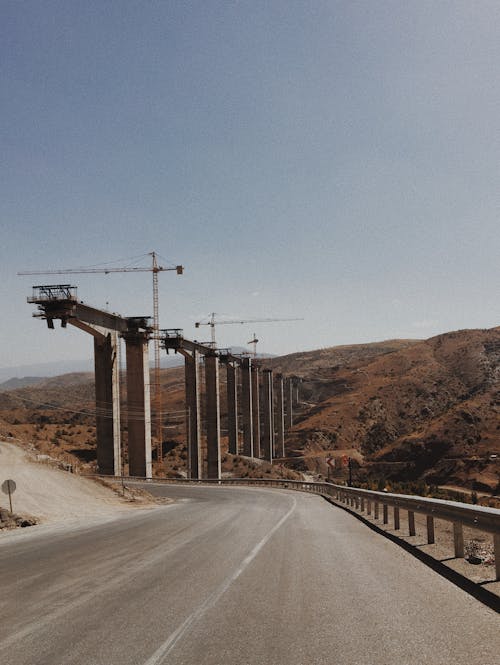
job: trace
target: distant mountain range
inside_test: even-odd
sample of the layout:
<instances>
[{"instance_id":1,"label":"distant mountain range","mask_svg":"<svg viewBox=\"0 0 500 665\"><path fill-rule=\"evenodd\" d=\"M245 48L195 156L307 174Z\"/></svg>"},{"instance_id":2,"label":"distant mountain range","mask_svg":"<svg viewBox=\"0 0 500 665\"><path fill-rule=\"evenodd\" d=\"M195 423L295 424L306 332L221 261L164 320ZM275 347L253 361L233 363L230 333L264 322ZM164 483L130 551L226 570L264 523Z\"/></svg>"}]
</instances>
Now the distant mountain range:
<instances>
[{"instance_id":1,"label":"distant mountain range","mask_svg":"<svg viewBox=\"0 0 500 665\"><path fill-rule=\"evenodd\" d=\"M7 384L10 379L16 379L21 381L34 379L31 384L36 383L38 379L74 372L86 372L93 371L93 360L90 358L86 359L48 362L6 367L0 367L0 380ZM0 388L4 389L4 385L0 383Z\"/></svg>"},{"instance_id":2,"label":"distant mountain range","mask_svg":"<svg viewBox=\"0 0 500 665\"><path fill-rule=\"evenodd\" d=\"M0 390L8 390L35 384L49 377L57 376L65 374L81 372L93 372L94 368L93 363L93 358L78 360L58 361L8 367L0 367ZM171 367L180 365L184 362L181 356L171 355L161 359L161 367Z\"/></svg>"},{"instance_id":3,"label":"distant mountain range","mask_svg":"<svg viewBox=\"0 0 500 665\"><path fill-rule=\"evenodd\" d=\"M28 386L32 386L44 381L46 377L29 376L25 376L27 377L17 378L18 377L11 378L4 382L0 383L0 390L14 390Z\"/></svg>"}]
</instances>

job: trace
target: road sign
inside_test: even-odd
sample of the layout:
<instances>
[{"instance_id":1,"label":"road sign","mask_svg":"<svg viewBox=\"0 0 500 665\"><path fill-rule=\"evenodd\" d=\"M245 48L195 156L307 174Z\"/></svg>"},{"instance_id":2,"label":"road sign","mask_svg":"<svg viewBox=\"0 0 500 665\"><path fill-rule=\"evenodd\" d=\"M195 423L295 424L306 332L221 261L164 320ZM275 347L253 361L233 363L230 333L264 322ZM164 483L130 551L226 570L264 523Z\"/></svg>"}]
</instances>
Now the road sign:
<instances>
[{"instance_id":1,"label":"road sign","mask_svg":"<svg viewBox=\"0 0 500 665\"><path fill-rule=\"evenodd\" d=\"M326 462L331 468L335 468L335 459L332 457L328 457L326 458Z\"/></svg>"},{"instance_id":2,"label":"road sign","mask_svg":"<svg viewBox=\"0 0 500 665\"><path fill-rule=\"evenodd\" d=\"M3 492L9 496L10 511L11 513L13 512L12 507L12 495L16 489L16 484L14 480L8 479L3 482L1 488Z\"/></svg>"}]
</instances>

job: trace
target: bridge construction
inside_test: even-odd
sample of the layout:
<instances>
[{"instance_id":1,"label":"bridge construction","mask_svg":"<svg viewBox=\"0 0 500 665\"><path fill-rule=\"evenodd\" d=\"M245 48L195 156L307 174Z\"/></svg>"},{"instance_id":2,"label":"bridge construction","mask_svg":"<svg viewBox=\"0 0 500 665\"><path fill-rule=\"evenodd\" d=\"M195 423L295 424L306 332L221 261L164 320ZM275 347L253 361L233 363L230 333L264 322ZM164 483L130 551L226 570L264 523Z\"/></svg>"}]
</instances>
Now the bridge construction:
<instances>
[{"instance_id":1,"label":"bridge construction","mask_svg":"<svg viewBox=\"0 0 500 665\"><path fill-rule=\"evenodd\" d=\"M193 479L221 479L221 419L220 378L221 365L225 368L226 388L228 452L271 462L275 457L285 457L285 434L293 425L293 412L298 402L298 378L275 375L272 369L262 367L260 361L245 354L236 356L228 349L216 349L209 345L186 339L181 329L165 329L159 335L161 346L167 353L171 350L184 356L185 378L187 477ZM76 287L66 284L34 286L28 302L38 306L34 315L46 321L49 328L54 330L54 320L60 320L64 329L69 324L91 335L94 339L97 463L99 474L120 476L123 472L122 457L119 371L118 354L120 337L125 341L126 357L127 419L129 476L152 478L151 413L149 360L148 346L154 331L149 316L124 317L91 307L78 300ZM201 362L204 368L204 386L201 385ZM203 437L202 414L204 413L205 433Z\"/></svg>"}]
</instances>

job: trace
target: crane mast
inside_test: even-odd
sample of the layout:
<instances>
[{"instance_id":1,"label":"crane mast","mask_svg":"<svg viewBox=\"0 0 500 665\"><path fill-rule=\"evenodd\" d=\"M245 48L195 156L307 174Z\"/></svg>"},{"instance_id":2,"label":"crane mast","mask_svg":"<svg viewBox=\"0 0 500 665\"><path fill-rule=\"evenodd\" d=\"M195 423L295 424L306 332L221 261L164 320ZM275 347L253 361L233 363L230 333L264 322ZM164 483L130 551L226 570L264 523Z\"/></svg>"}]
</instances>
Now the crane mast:
<instances>
[{"instance_id":1,"label":"crane mast","mask_svg":"<svg viewBox=\"0 0 500 665\"><path fill-rule=\"evenodd\" d=\"M153 298L153 334L154 356L154 394L153 398L155 403L157 415L156 432L158 444L157 455L158 462L162 463L163 456L162 439L163 441L162 430L162 406L161 393L160 370L160 346L159 323L159 304L158 281L158 275L159 269L155 252L152 252L152 276Z\"/></svg>"},{"instance_id":2,"label":"crane mast","mask_svg":"<svg viewBox=\"0 0 500 665\"><path fill-rule=\"evenodd\" d=\"M253 338L248 343L248 345L253 345L253 357L256 358L257 356L257 344L259 340L258 339L256 336L256 333L253 333Z\"/></svg>"}]
</instances>

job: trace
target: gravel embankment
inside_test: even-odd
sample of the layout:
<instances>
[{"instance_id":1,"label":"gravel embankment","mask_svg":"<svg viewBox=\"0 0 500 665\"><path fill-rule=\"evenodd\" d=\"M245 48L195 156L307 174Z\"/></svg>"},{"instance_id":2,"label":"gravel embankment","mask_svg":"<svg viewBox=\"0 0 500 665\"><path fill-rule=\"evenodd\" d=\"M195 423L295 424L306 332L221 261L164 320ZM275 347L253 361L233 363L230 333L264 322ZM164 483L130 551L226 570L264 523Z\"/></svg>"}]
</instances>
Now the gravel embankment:
<instances>
[{"instance_id":1,"label":"gravel embankment","mask_svg":"<svg viewBox=\"0 0 500 665\"><path fill-rule=\"evenodd\" d=\"M110 518L118 513L136 509L137 505L126 501L111 489L92 480L57 469L36 461L25 451L10 443L0 442L0 487L7 478L16 482L16 489L12 496L13 512L18 515L35 517L39 523L57 523L94 518ZM9 509L9 496L0 491L0 508ZM146 502L149 508L151 503Z\"/></svg>"}]
</instances>

